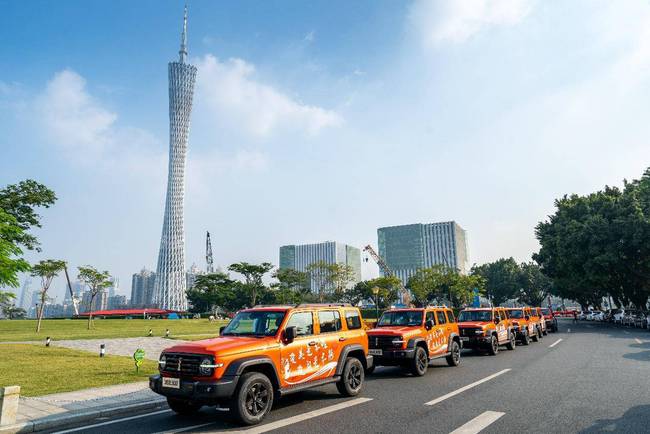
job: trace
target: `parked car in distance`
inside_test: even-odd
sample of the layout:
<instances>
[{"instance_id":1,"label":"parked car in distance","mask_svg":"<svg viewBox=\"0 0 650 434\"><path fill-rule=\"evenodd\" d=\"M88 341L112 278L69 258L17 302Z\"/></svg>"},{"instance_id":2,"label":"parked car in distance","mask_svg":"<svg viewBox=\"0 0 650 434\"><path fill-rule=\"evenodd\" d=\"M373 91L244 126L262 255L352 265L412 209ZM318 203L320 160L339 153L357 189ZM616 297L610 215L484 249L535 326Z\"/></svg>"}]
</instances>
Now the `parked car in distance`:
<instances>
[{"instance_id":1,"label":"parked car in distance","mask_svg":"<svg viewBox=\"0 0 650 434\"><path fill-rule=\"evenodd\" d=\"M516 335L517 340L524 345L529 345L531 339L536 342L541 338L541 330L539 330L534 322L530 321L531 311L529 307L522 307L520 308L507 308L506 311L511 322Z\"/></svg>"},{"instance_id":2,"label":"parked car in distance","mask_svg":"<svg viewBox=\"0 0 650 434\"><path fill-rule=\"evenodd\" d=\"M613 313L612 317L614 325L615 324L620 324L622 325L625 312L625 310L623 309L618 309Z\"/></svg>"},{"instance_id":3,"label":"parked car in distance","mask_svg":"<svg viewBox=\"0 0 650 434\"><path fill-rule=\"evenodd\" d=\"M558 331L558 322L556 317L552 311L548 308L541 308L541 311L543 315L547 330L554 333Z\"/></svg>"},{"instance_id":4,"label":"parked car in distance","mask_svg":"<svg viewBox=\"0 0 650 434\"><path fill-rule=\"evenodd\" d=\"M535 323L537 328L541 331L542 336L547 335L546 324L543 316L541 312L541 307L531 307L531 316L530 320Z\"/></svg>"},{"instance_id":5,"label":"parked car in distance","mask_svg":"<svg viewBox=\"0 0 650 434\"><path fill-rule=\"evenodd\" d=\"M634 319L634 326L638 328L645 328L646 324L646 321L647 313L642 311L639 311L635 314Z\"/></svg>"},{"instance_id":6,"label":"parked car in distance","mask_svg":"<svg viewBox=\"0 0 650 434\"><path fill-rule=\"evenodd\" d=\"M622 324L625 326L633 326L634 324L634 318L637 312L633 310L629 310L624 313L622 320Z\"/></svg>"},{"instance_id":7,"label":"parked car in distance","mask_svg":"<svg viewBox=\"0 0 650 434\"><path fill-rule=\"evenodd\" d=\"M468 308L461 311L458 318L458 323L461 339L464 348L470 348L474 350L485 350L491 355L497 355L500 345L506 345L509 350L514 350L516 343L516 336L511 323L507 316L505 309L500 307L492 308Z\"/></svg>"}]
</instances>

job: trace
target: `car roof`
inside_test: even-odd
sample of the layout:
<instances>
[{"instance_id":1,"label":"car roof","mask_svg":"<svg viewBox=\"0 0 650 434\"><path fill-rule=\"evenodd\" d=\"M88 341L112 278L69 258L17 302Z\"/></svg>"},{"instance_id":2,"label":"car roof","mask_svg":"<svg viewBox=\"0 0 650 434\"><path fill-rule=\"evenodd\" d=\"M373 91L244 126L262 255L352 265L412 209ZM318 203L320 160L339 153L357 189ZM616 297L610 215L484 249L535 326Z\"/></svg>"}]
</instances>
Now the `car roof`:
<instances>
[{"instance_id":1,"label":"car roof","mask_svg":"<svg viewBox=\"0 0 650 434\"><path fill-rule=\"evenodd\" d=\"M466 308L461 311L491 311L495 309L502 309L499 307L490 308L488 307L481 307L477 308Z\"/></svg>"}]
</instances>

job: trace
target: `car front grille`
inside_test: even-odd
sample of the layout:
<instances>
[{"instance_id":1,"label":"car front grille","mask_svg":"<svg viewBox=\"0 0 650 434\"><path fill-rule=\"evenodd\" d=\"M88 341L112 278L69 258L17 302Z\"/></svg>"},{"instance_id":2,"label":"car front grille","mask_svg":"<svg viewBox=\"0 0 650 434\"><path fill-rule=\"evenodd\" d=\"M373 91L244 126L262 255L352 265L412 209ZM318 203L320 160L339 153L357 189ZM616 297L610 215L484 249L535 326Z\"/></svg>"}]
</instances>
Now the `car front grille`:
<instances>
[{"instance_id":1,"label":"car front grille","mask_svg":"<svg viewBox=\"0 0 650 434\"><path fill-rule=\"evenodd\" d=\"M482 331L482 329L478 328L467 327L463 327L459 329L461 337L462 336L468 337L477 336L476 331Z\"/></svg>"},{"instance_id":2,"label":"car front grille","mask_svg":"<svg viewBox=\"0 0 650 434\"><path fill-rule=\"evenodd\" d=\"M379 336L376 335L372 336L368 336L369 342L369 348L376 349L391 349L397 346L393 344L393 340L401 340L402 338L398 336Z\"/></svg>"},{"instance_id":3,"label":"car front grille","mask_svg":"<svg viewBox=\"0 0 650 434\"><path fill-rule=\"evenodd\" d=\"M166 361L165 366L161 371L184 376L194 376L199 375L199 366L202 359L206 356L194 354L172 353L165 353Z\"/></svg>"}]
</instances>

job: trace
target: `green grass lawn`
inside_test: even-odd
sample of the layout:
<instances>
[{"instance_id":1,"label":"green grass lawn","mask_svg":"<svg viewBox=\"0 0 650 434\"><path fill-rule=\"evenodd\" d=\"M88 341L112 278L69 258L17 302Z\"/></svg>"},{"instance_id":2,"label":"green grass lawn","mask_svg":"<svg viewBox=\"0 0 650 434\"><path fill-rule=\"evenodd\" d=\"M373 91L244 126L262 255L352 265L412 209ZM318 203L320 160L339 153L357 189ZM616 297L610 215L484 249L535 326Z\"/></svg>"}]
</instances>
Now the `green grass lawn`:
<instances>
[{"instance_id":1,"label":"green grass lawn","mask_svg":"<svg viewBox=\"0 0 650 434\"><path fill-rule=\"evenodd\" d=\"M151 328L154 336L164 336L166 328L170 330L171 336L180 339L192 339L213 337L218 335L219 327L225 324L225 321L218 321L210 323L208 319L180 319L176 320L156 319L147 320L141 319L94 319L94 329L87 330L87 320L45 319L42 323L41 333L35 334L36 320L0 320L0 342L12 342L44 340L48 335L52 340L134 337L146 336Z\"/></svg>"},{"instance_id":2,"label":"green grass lawn","mask_svg":"<svg viewBox=\"0 0 650 434\"><path fill-rule=\"evenodd\" d=\"M14 385L21 385L21 396L35 396L53 393L139 381L146 381L148 376L157 372L156 362L145 360L140 368L139 373L135 373L135 366L132 358L117 356L107 356L100 358L97 354L55 347L47 347L39 345L17 344L0 344L0 387Z\"/></svg>"}]
</instances>

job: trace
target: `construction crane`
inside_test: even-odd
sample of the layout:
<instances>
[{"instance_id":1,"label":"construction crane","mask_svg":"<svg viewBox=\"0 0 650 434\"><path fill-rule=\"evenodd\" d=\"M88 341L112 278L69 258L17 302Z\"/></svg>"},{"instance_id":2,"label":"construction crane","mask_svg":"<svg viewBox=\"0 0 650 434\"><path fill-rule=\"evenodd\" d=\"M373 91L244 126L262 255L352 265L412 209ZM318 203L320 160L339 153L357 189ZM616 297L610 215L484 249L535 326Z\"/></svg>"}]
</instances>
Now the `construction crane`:
<instances>
[{"instance_id":1,"label":"construction crane","mask_svg":"<svg viewBox=\"0 0 650 434\"><path fill-rule=\"evenodd\" d=\"M392 277L397 277L388 266L383 259L376 252L370 245L366 245L363 250L369 254L377 264L384 274L385 276ZM410 302L410 296L408 291L399 278L398 279L400 288L399 291L399 299L401 303L408 305Z\"/></svg>"},{"instance_id":2,"label":"construction crane","mask_svg":"<svg viewBox=\"0 0 650 434\"><path fill-rule=\"evenodd\" d=\"M79 300L75 295L73 292L71 285L67 268L65 265L64 269L68 287L73 305L73 307L75 312L75 316L79 316Z\"/></svg>"},{"instance_id":3,"label":"construction crane","mask_svg":"<svg viewBox=\"0 0 650 434\"><path fill-rule=\"evenodd\" d=\"M209 231L207 232L206 241L206 265L207 263L206 272L210 274L214 272L213 267L213 258L211 242L210 235Z\"/></svg>"}]
</instances>

